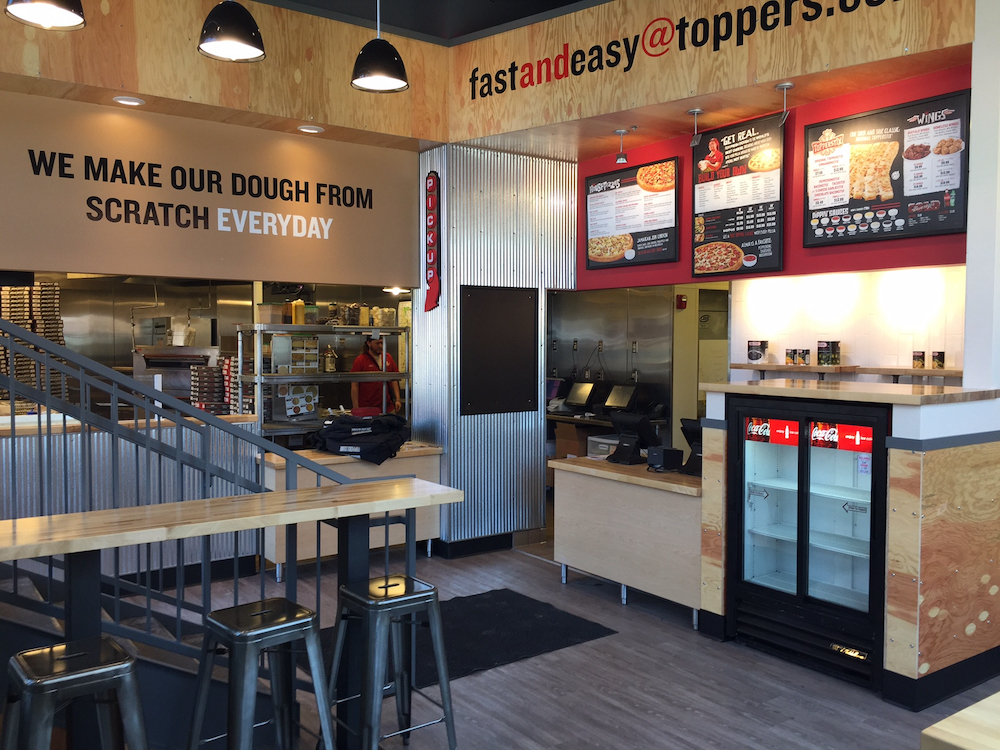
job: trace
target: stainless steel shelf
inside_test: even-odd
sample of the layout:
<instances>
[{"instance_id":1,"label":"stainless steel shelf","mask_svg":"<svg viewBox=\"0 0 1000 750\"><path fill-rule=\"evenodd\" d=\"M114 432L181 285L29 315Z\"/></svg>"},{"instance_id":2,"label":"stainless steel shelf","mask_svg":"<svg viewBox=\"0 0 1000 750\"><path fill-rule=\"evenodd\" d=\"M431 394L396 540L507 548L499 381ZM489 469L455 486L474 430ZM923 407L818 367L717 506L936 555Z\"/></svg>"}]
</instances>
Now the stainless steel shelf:
<instances>
[{"instance_id":1,"label":"stainless steel shelf","mask_svg":"<svg viewBox=\"0 0 1000 750\"><path fill-rule=\"evenodd\" d=\"M254 384L259 378L263 384L313 384L331 382L378 382L409 379L409 373L403 372L339 372L335 373L312 373L303 375L263 374L259 376L249 375L241 375L239 379L241 383Z\"/></svg>"},{"instance_id":2,"label":"stainless steel shelf","mask_svg":"<svg viewBox=\"0 0 1000 750\"><path fill-rule=\"evenodd\" d=\"M408 327L367 326L294 325L290 324L258 324L242 324L237 326L238 332L243 333L259 332L264 333L316 334L339 335L372 335L376 333L388 335L397 335L410 332Z\"/></svg>"}]
</instances>

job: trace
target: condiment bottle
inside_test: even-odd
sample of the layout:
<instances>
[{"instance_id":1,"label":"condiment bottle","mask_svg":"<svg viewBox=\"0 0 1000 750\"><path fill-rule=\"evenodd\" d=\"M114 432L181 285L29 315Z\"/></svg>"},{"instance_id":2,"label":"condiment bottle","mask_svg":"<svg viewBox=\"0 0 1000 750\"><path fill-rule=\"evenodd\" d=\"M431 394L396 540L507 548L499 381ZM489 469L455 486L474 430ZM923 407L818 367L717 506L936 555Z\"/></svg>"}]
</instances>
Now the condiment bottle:
<instances>
[{"instance_id":1,"label":"condiment bottle","mask_svg":"<svg viewBox=\"0 0 1000 750\"><path fill-rule=\"evenodd\" d=\"M305 305L304 301L300 299L292 300L292 325L305 325Z\"/></svg>"},{"instance_id":2,"label":"condiment bottle","mask_svg":"<svg viewBox=\"0 0 1000 750\"><path fill-rule=\"evenodd\" d=\"M323 356L323 371L327 373L332 373L336 372L336 365L337 355L330 345L328 345L325 350Z\"/></svg>"}]
</instances>

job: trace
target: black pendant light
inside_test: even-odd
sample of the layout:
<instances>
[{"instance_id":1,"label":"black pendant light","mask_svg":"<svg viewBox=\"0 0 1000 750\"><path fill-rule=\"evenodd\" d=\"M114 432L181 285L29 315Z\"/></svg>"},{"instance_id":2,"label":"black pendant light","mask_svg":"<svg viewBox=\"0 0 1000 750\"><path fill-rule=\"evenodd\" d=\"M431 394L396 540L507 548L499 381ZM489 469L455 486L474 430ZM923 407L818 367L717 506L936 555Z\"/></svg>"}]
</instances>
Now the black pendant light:
<instances>
[{"instance_id":1,"label":"black pendant light","mask_svg":"<svg viewBox=\"0 0 1000 750\"><path fill-rule=\"evenodd\" d=\"M379 93L392 93L406 90L409 86L404 64L394 46L380 37L380 0L377 0L376 38L368 42L359 53L352 72L351 84L355 89Z\"/></svg>"},{"instance_id":2,"label":"black pendant light","mask_svg":"<svg viewBox=\"0 0 1000 750\"><path fill-rule=\"evenodd\" d=\"M47 0L43 2L38 0L7 0L6 9L6 14L24 24L39 28L57 30L76 30L84 27L86 23L80 0Z\"/></svg>"},{"instance_id":3,"label":"black pendant light","mask_svg":"<svg viewBox=\"0 0 1000 750\"><path fill-rule=\"evenodd\" d=\"M206 56L217 60L239 62L252 62L264 59L265 51L260 32L256 22L250 12L234 0L223 0L209 12L202 29L198 50Z\"/></svg>"}]
</instances>

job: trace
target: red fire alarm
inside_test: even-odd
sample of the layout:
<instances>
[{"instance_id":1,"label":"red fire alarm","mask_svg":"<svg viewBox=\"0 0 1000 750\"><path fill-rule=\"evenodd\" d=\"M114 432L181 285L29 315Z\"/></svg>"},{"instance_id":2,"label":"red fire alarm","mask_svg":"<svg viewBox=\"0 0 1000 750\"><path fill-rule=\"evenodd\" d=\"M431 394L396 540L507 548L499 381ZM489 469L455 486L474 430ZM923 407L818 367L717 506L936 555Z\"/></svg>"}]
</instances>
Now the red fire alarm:
<instances>
[{"instance_id":1,"label":"red fire alarm","mask_svg":"<svg viewBox=\"0 0 1000 750\"><path fill-rule=\"evenodd\" d=\"M686 309L687 305L687 295L679 294L676 297L676 309L681 310Z\"/></svg>"}]
</instances>

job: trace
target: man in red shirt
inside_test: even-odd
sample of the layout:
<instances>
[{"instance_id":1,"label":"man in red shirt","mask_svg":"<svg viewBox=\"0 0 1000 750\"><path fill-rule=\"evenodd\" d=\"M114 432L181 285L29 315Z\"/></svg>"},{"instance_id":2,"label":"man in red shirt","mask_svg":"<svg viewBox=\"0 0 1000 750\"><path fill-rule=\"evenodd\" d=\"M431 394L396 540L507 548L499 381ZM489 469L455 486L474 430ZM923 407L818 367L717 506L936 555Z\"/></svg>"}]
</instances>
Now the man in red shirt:
<instances>
[{"instance_id":1,"label":"man in red shirt","mask_svg":"<svg viewBox=\"0 0 1000 750\"><path fill-rule=\"evenodd\" d=\"M352 382L351 387L352 408L377 408L381 413L383 402L383 382ZM384 341L380 338L367 338L362 351L354 361L351 370L353 372L373 372L382 371ZM395 413L401 410L400 390L398 381L392 380L388 382L388 395L386 403L386 413ZM385 353L385 372L399 372L398 367L390 354Z\"/></svg>"}]
</instances>

